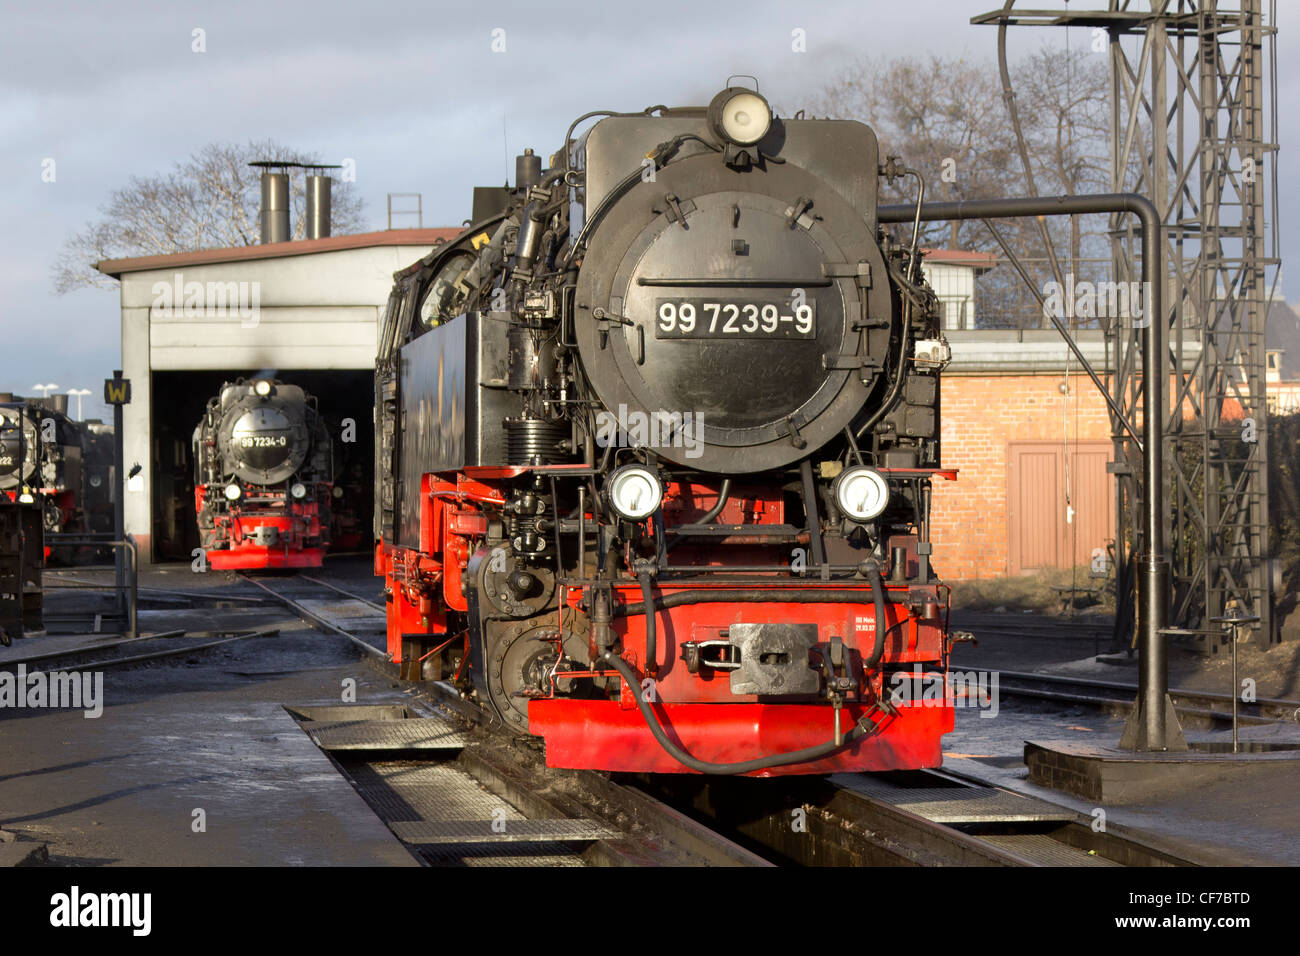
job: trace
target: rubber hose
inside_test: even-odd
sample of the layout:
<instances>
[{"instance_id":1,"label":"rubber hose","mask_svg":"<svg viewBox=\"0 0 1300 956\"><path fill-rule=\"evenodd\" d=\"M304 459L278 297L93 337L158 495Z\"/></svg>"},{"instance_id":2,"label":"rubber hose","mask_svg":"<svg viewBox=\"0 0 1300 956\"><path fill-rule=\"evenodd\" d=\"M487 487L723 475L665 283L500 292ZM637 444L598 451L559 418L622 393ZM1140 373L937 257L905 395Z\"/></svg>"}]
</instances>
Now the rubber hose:
<instances>
[{"instance_id":1,"label":"rubber hose","mask_svg":"<svg viewBox=\"0 0 1300 956\"><path fill-rule=\"evenodd\" d=\"M868 574L872 589L875 612L875 634L873 650L869 659L864 661L863 668L868 672L876 668L883 655L885 639L887 628L887 622L883 583L878 566L872 564Z\"/></svg>"},{"instance_id":2,"label":"rubber hose","mask_svg":"<svg viewBox=\"0 0 1300 956\"><path fill-rule=\"evenodd\" d=\"M625 660L611 651L607 651L600 658L617 670L632 691L642 716L655 739L668 754L688 768L710 775L736 775L776 767L814 761L842 749L872 732L858 725L844 735L839 745L832 740L824 744L801 750L761 757L746 761L730 763L711 763L697 759L675 745L668 737L649 704L640 691L640 683L635 672Z\"/></svg>"}]
</instances>

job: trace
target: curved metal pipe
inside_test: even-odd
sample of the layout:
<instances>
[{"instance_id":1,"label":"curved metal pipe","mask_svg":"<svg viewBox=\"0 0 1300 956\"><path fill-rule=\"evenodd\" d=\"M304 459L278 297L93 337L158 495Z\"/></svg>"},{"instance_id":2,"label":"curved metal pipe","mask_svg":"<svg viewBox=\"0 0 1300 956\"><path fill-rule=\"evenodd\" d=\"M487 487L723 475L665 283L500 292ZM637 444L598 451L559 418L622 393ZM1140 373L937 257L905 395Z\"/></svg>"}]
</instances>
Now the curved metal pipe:
<instances>
[{"instance_id":1,"label":"curved metal pipe","mask_svg":"<svg viewBox=\"0 0 1300 956\"><path fill-rule=\"evenodd\" d=\"M719 515L729 499L731 484L731 478L729 477L723 480L720 486L717 501L703 516L697 520L694 524L702 525L710 523Z\"/></svg>"},{"instance_id":2,"label":"curved metal pipe","mask_svg":"<svg viewBox=\"0 0 1300 956\"><path fill-rule=\"evenodd\" d=\"M1167 624L1169 555L1166 550L1163 519L1164 491L1163 468L1165 419L1170 413L1166 396L1168 369L1165 352L1163 229L1157 207L1145 197L1131 192L1087 195L938 202L922 207L921 219L931 221L1106 213L1129 213L1139 216L1142 238L1141 280L1146 300L1143 331L1143 480L1146 489L1143 526L1145 550L1139 557L1139 599L1141 740L1138 750L1168 750L1165 708L1168 686L1164 633ZM916 212L912 204L878 206L879 222L909 222Z\"/></svg>"},{"instance_id":3,"label":"curved metal pipe","mask_svg":"<svg viewBox=\"0 0 1300 956\"><path fill-rule=\"evenodd\" d=\"M909 299L906 305L906 313L901 333L895 380L885 398L875 411L855 432L857 438L861 439L873 427L895 406L901 393L906 377L907 348L909 339L908 332L912 305Z\"/></svg>"},{"instance_id":4,"label":"curved metal pipe","mask_svg":"<svg viewBox=\"0 0 1300 956\"><path fill-rule=\"evenodd\" d=\"M729 499L731 483L730 477L724 479L720 486L718 499L712 507L697 521L692 524L699 525L704 525L713 521L721 512ZM681 537L677 537L665 543L664 549L665 553L671 550L687 539Z\"/></svg>"}]
</instances>

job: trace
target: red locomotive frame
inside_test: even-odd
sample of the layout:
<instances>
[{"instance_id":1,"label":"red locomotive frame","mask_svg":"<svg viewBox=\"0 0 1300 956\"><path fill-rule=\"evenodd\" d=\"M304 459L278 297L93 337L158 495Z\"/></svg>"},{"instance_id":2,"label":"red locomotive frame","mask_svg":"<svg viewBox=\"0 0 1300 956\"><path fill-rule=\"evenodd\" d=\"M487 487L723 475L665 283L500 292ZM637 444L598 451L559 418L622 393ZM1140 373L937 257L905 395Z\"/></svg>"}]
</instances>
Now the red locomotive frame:
<instances>
[{"instance_id":1,"label":"red locomotive frame","mask_svg":"<svg viewBox=\"0 0 1300 956\"><path fill-rule=\"evenodd\" d=\"M261 487L253 494L246 494L230 506L229 512L214 515L213 537L216 542L227 543L226 547L207 549L206 560L214 570L236 570L322 567L326 545L308 546L306 540L328 541L328 516L322 526L320 503L316 490L309 486L308 495L297 501L284 491ZM210 487L201 483L195 487L195 513L201 513ZM258 538L274 537L276 544L258 543Z\"/></svg>"},{"instance_id":2,"label":"red locomotive frame","mask_svg":"<svg viewBox=\"0 0 1300 956\"><path fill-rule=\"evenodd\" d=\"M700 680L678 659L683 641L714 637L735 623L760 621L816 624L819 635L837 636L859 653L872 646L876 628L871 586L836 582L812 585L808 590L834 596L834 602L791 603L776 597L769 603L703 603L657 611L658 645L652 708L665 732L693 758L711 763L742 762L816 746L859 725L870 731L827 757L748 771L753 776L935 768L942 763L941 737L954 729L953 698L890 702L884 673L926 666L946 674L950 647L947 623L948 587L887 583L887 636L882 657L856 700L834 710L824 702L771 702L731 694L725 680ZM423 656L450 648L461 655L453 680L460 678L470 658L469 633L455 634L448 613L468 611L469 564L488 529L489 512L506 503L508 481L533 472L560 474L582 466L470 467L460 473L422 477L419 549L377 545L374 571L385 578L389 603L387 645L392 658L409 677L419 673L419 661L404 659L404 635L450 634L447 640ZM645 617L616 617L614 628L623 648L621 656L644 682L634 689L622 678L618 700L569 699L553 694L528 701L529 731L545 739L548 766L659 773L694 772L659 745L636 701L651 673L645 666ZM748 514L732 501L724 513L728 524L778 524L782 514L761 497L751 499ZM695 489L674 486L662 504L666 513L710 506L694 495ZM629 576L612 585L619 607L642 599L637 579ZM563 587L559 615L581 609L582 587ZM771 584L746 584L746 590L785 593L794 578L772 574ZM729 587L722 583L696 584L665 580L658 593ZM696 560L723 571L715 552L699 549ZM587 672L563 671L555 676L563 681L591 675ZM930 475L955 481L955 470L929 470ZM906 546L915 561L915 538L891 540ZM728 549L728 561L739 559L734 549ZM613 677L612 670L591 672Z\"/></svg>"}]
</instances>

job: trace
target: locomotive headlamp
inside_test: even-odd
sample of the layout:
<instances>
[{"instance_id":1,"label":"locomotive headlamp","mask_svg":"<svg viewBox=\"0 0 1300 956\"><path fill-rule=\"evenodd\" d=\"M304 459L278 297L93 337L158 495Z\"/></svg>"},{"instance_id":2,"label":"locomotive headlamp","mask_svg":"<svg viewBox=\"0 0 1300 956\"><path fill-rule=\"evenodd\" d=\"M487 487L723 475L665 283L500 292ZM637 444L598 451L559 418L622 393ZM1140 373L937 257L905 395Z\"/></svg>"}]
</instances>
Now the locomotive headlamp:
<instances>
[{"instance_id":1,"label":"locomotive headlamp","mask_svg":"<svg viewBox=\"0 0 1300 956\"><path fill-rule=\"evenodd\" d=\"M876 469L860 466L845 470L836 480L834 487L835 499L842 512L853 521L867 521L878 517L885 509L889 500L889 486L884 477Z\"/></svg>"},{"instance_id":2,"label":"locomotive headlamp","mask_svg":"<svg viewBox=\"0 0 1300 956\"><path fill-rule=\"evenodd\" d=\"M295 482L290 489L290 493L294 499L300 499L304 498L307 492L306 486L300 482Z\"/></svg>"},{"instance_id":3,"label":"locomotive headlamp","mask_svg":"<svg viewBox=\"0 0 1300 956\"><path fill-rule=\"evenodd\" d=\"M342 498L344 493L342 487L338 486L333 486L331 493L335 499Z\"/></svg>"},{"instance_id":4,"label":"locomotive headlamp","mask_svg":"<svg viewBox=\"0 0 1300 956\"><path fill-rule=\"evenodd\" d=\"M730 87L713 98L708 111L709 121L715 132L730 142L743 146L752 145L762 139L770 128L772 120L771 110L766 100L756 92L743 88Z\"/></svg>"},{"instance_id":5,"label":"locomotive headlamp","mask_svg":"<svg viewBox=\"0 0 1300 956\"><path fill-rule=\"evenodd\" d=\"M659 508L663 495L663 487L654 472L644 466L630 465L618 469L612 473L606 486L610 505L622 518L633 521L641 521L653 514Z\"/></svg>"},{"instance_id":6,"label":"locomotive headlamp","mask_svg":"<svg viewBox=\"0 0 1300 956\"><path fill-rule=\"evenodd\" d=\"M241 489L237 484L231 483L224 490L225 497L229 500L234 501L238 499L241 495Z\"/></svg>"},{"instance_id":7,"label":"locomotive headlamp","mask_svg":"<svg viewBox=\"0 0 1300 956\"><path fill-rule=\"evenodd\" d=\"M32 494L25 492L18 496L18 502L25 504L29 504L34 503L34 498Z\"/></svg>"},{"instance_id":8,"label":"locomotive headlamp","mask_svg":"<svg viewBox=\"0 0 1300 956\"><path fill-rule=\"evenodd\" d=\"M269 395L271 391L271 382L264 380L259 380L254 385L254 391L259 396L265 397Z\"/></svg>"}]
</instances>

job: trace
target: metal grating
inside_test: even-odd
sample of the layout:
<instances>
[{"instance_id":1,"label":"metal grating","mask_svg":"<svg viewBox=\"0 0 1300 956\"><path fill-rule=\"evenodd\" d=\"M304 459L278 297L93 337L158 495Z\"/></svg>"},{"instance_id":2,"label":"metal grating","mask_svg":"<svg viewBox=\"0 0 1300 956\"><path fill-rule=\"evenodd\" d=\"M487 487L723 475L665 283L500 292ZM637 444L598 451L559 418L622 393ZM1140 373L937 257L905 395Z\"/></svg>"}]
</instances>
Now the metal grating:
<instances>
[{"instance_id":1,"label":"metal grating","mask_svg":"<svg viewBox=\"0 0 1300 956\"><path fill-rule=\"evenodd\" d=\"M983 834L980 838L1041 865L1052 866L1117 867L1122 864L1062 843L1045 834Z\"/></svg>"},{"instance_id":2,"label":"metal grating","mask_svg":"<svg viewBox=\"0 0 1300 956\"><path fill-rule=\"evenodd\" d=\"M464 748L467 739L466 734L451 722L436 718L420 718L400 720L365 720L322 722L310 722L303 725L314 741L321 749L332 752L345 751L446 750Z\"/></svg>"},{"instance_id":3,"label":"metal grating","mask_svg":"<svg viewBox=\"0 0 1300 956\"><path fill-rule=\"evenodd\" d=\"M478 823L489 831L492 820L503 820L508 830L530 822L521 813L452 764L422 762L361 763L346 768L360 795L400 839L399 826ZM582 858L563 843L500 843L469 842L418 845L413 847L423 861L434 866L584 866Z\"/></svg>"},{"instance_id":4,"label":"metal grating","mask_svg":"<svg viewBox=\"0 0 1300 956\"><path fill-rule=\"evenodd\" d=\"M411 822L398 821L391 824L391 829L403 842L415 844L520 843L531 843L563 841L591 841L615 838L618 833L594 821L582 819L554 819L488 820L479 819Z\"/></svg>"},{"instance_id":5,"label":"metal grating","mask_svg":"<svg viewBox=\"0 0 1300 956\"><path fill-rule=\"evenodd\" d=\"M869 777L844 775L832 778L836 784L886 802L935 822L945 824L1043 822L1074 822L1078 820L1078 813L1042 801L994 788L977 786L899 789L896 785Z\"/></svg>"}]
</instances>

